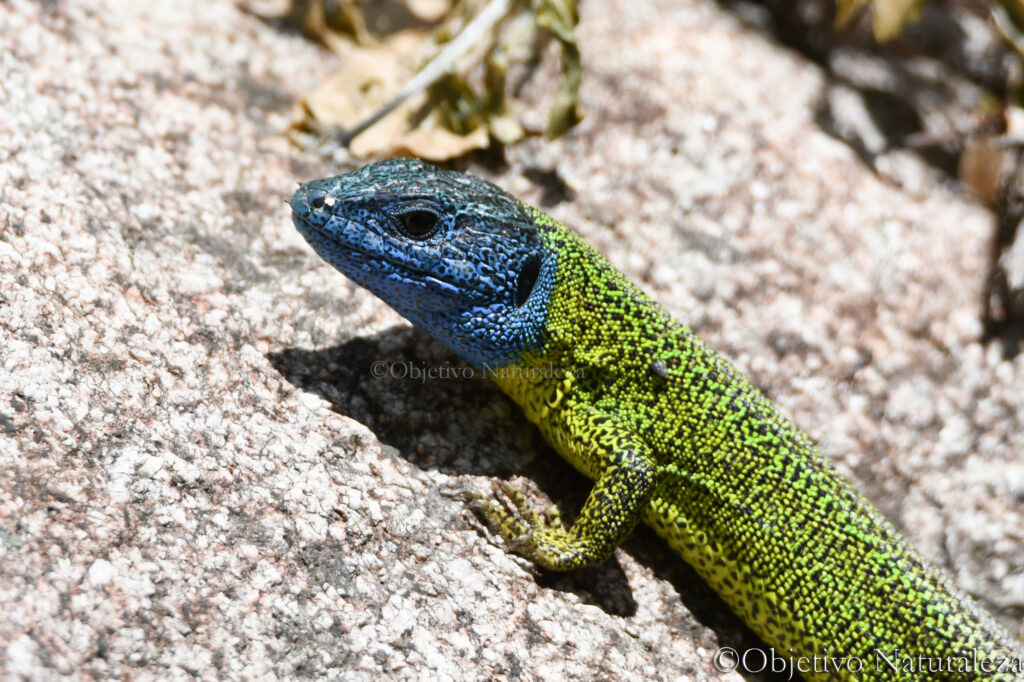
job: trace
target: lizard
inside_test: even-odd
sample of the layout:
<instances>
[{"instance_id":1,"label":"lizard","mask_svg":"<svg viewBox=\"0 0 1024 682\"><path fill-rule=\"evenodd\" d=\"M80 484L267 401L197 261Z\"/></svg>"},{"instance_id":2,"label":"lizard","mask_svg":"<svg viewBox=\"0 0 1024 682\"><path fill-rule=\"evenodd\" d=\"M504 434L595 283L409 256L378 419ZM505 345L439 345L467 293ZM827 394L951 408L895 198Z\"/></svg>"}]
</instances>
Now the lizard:
<instances>
[{"instance_id":1,"label":"lizard","mask_svg":"<svg viewBox=\"0 0 1024 682\"><path fill-rule=\"evenodd\" d=\"M302 183L290 200L294 225L321 258L474 366L481 368L518 404L556 451L595 483L575 520L567 529L556 511L542 514L510 483L501 484L499 496L478 495L470 502L513 552L548 570L561 571L596 565L607 559L641 521L652 527L758 636L808 680L1016 679L1024 647L938 568L927 561L752 382L632 283L575 232L485 180L411 159L389 159L346 174Z\"/></svg>"}]
</instances>

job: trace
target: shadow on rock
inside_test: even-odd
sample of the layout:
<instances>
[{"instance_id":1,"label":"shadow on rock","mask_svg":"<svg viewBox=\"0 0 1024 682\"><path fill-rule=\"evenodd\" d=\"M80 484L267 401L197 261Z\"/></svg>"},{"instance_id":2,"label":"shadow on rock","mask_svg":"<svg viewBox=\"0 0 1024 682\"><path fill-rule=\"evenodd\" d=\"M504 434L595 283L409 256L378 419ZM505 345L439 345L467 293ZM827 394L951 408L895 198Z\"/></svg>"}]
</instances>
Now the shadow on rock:
<instances>
[{"instance_id":1,"label":"shadow on rock","mask_svg":"<svg viewBox=\"0 0 1024 682\"><path fill-rule=\"evenodd\" d=\"M537 430L483 372L470 367L421 332L402 325L321 350L288 349L268 355L273 366L293 385L324 397L336 412L367 425L379 438L415 466L455 476L522 477L533 481L548 498L557 502L570 522L584 503L591 485L549 447ZM652 530L639 527L623 547L637 561L674 586L682 601L700 623L714 631L721 643L740 650L765 647L685 563L679 560ZM638 611L625 574L615 557L599 566L567 573L538 572L537 583L544 587L569 592L613 615L629 617ZM750 676L757 680L782 679L786 677ZM481 489L470 482L465 489Z\"/></svg>"}]
</instances>

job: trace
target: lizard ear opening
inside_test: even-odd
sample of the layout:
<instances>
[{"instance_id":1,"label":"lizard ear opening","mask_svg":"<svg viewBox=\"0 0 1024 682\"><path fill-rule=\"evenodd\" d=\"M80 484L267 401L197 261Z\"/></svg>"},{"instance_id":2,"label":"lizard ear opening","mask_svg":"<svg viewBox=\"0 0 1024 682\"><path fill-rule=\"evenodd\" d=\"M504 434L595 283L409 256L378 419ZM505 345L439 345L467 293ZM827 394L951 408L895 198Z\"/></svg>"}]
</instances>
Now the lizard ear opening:
<instances>
[{"instance_id":1,"label":"lizard ear opening","mask_svg":"<svg viewBox=\"0 0 1024 682\"><path fill-rule=\"evenodd\" d=\"M524 263L519 273L516 289L515 300L516 307L520 307L525 304L534 288L540 274L541 260L538 255L531 255Z\"/></svg>"}]
</instances>

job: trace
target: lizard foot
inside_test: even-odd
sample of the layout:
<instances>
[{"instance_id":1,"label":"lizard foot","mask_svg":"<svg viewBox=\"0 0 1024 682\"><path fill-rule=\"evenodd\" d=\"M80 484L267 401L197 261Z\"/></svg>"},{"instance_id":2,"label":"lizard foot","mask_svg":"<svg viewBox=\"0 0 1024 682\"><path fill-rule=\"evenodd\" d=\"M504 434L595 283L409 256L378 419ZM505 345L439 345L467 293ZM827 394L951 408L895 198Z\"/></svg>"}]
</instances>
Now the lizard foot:
<instances>
[{"instance_id":1,"label":"lizard foot","mask_svg":"<svg viewBox=\"0 0 1024 682\"><path fill-rule=\"evenodd\" d=\"M487 524L502 537L509 551L532 561L539 566L552 570L570 570L591 563L581 560L581 554L585 552L585 543L565 529L558 508L552 504L542 515L521 490L510 483L502 481L498 483L499 493L493 497L478 493L468 495L470 508L484 519Z\"/></svg>"}]
</instances>

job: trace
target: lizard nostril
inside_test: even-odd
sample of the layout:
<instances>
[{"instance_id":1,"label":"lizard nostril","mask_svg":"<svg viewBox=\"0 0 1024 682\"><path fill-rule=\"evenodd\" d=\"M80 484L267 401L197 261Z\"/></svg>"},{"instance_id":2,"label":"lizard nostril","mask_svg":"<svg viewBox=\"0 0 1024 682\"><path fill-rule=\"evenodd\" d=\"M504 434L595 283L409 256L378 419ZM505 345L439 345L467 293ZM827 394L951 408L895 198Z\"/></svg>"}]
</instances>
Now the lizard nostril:
<instances>
[{"instance_id":1,"label":"lizard nostril","mask_svg":"<svg viewBox=\"0 0 1024 682\"><path fill-rule=\"evenodd\" d=\"M322 208L325 204L325 195L322 193L316 193L310 198L309 205L313 208L318 210Z\"/></svg>"}]
</instances>

